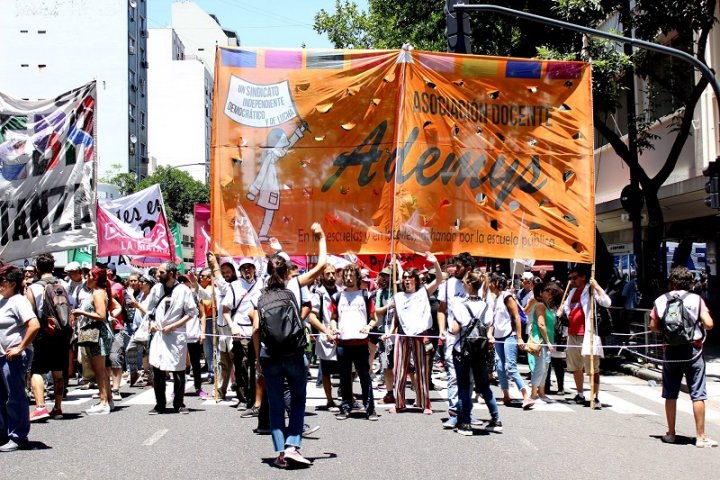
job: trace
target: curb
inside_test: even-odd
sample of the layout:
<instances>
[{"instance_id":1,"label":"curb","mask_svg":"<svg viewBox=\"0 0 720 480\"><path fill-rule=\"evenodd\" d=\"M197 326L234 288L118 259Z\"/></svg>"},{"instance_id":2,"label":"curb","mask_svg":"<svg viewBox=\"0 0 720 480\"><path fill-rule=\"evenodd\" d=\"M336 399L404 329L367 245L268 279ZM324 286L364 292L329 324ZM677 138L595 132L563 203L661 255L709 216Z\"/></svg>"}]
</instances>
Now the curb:
<instances>
[{"instance_id":1,"label":"curb","mask_svg":"<svg viewBox=\"0 0 720 480\"><path fill-rule=\"evenodd\" d=\"M647 367L641 364L630 362L624 362L619 364L620 370L627 374L632 375L643 380L656 382L658 385L662 384L662 372ZM680 388L683 393L689 393L685 378L683 379Z\"/></svg>"}]
</instances>

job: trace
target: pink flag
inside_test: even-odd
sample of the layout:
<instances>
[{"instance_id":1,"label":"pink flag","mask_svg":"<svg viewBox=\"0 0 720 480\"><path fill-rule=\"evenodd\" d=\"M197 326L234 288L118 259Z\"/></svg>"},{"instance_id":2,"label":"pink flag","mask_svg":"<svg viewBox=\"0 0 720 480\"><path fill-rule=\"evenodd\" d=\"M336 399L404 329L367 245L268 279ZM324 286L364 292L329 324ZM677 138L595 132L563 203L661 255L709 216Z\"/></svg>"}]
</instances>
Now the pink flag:
<instances>
[{"instance_id":1,"label":"pink flag","mask_svg":"<svg viewBox=\"0 0 720 480\"><path fill-rule=\"evenodd\" d=\"M126 255L137 256L150 256L172 260L175 260L174 243L163 210L159 214L157 220L150 232L146 235L133 229L110 212L98 205L97 210L98 256Z\"/></svg>"},{"instance_id":2,"label":"pink flag","mask_svg":"<svg viewBox=\"0 0 720 480\"><path fill-rule=\"evenodd\" d=\"M202 268L206 267L206 255L209 250L210 238L210 208L209 204L196 204L194 207L194 219L195 225L194 229L195 245L195 259L194 257L195 268Z\"/></svg>"}]
</instances>

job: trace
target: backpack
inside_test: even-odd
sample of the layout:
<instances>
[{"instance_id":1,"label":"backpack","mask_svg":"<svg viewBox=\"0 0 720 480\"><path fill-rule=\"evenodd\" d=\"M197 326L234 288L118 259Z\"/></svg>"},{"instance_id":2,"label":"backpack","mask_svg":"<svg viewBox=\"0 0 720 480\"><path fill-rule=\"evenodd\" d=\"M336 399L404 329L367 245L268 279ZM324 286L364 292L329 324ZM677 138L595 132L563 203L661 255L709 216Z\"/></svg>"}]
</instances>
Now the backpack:
<instances>
[{"instance_id":1,"label":"backpack","mask_svg":"<svg viewBox=\"0 0 720 480\"><path fill-rule=\"evenodd\" d=\"M258 300L257 308L259 315L259 324L261 339L270 357L288 357L303 352L307 344L305 329L297 303L294 295L289 289L264 289Z\"/></svg>"},{"instance_id":2,"label":"backpack","mask_svg":"<svg viewBox=\"0 0 720 480\"><path fill-rule=\"evenodd\" d=\"M468 359L474 356L480 355L487 351L488 340L487 337L487 330L482 321L486 313L488 307L487 303L479 315L475 316L466 302L464 305L470 315L471 321L463 334L458 341L460 345L460 350L459 354L462 360Z\"/></svg>"},{"instance_id":3,"label":"backpack","mask_svg":"<svg viewBox=\"0 0 720 480\"><path fill-rule=\"evenodd\" d=\"M65 288L55 277L43 280L39 280L36 284L43 286L43 305L42 312L39 319L45 333L51 336L61 331L69 331L71 327L70 324L70 306L69 297Z\"/></svg>"},{"instance_id":4,"label":"backpack","mask_svg":"<svg viewBox=\"0 0 720 480\"><path fill-rule=\"evenodd\" d=\"M666 344L673 345L690 344L693 340L696 322L691 317L684 305L684 301L689 295L689 291L682 295L672 294L669 293L665 294L667 301L665 311L661 319L663 337Z\"/></svg>"}]
</instances>

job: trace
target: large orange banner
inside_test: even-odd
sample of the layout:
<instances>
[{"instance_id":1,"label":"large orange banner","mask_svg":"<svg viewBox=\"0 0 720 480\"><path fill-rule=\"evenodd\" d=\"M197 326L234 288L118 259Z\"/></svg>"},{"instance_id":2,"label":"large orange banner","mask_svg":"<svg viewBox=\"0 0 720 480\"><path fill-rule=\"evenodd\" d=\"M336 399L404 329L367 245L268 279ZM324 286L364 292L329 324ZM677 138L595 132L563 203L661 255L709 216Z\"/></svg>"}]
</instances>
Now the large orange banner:
<instances>
[{"instance_id":1,"label":"large orange banner","mask_svg":"<svg viewBox=\"0 0 720 480\"><path fill-rule=\"evenodd\" d=\"M331 254L427 251L450 254L466 251L479 256L592 262L594 251L593 135L590 69L586 63L542 61L413 51L218 49L216 62L211 179L211 224L213 245L225 255L257 255L270 237L277 237L288 252L296 254L314 253L316 246L308 226L314 221L322 222Z\"/></svg>"}]
</instances>

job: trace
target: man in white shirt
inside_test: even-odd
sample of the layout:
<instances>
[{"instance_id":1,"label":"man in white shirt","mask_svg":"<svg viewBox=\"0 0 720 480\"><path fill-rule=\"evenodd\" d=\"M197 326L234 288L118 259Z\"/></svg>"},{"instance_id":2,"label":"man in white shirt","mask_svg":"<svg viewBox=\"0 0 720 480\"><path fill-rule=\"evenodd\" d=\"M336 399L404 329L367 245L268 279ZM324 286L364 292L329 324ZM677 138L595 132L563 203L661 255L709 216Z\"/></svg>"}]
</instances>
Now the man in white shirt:
<instances>
[{"instance_id":1,"label":"man in white shirt","mask_svg":"<svg viewBox=\"0 0 720 480\"><path fill-rule=\"evenodd\" d=\"M675 267L671 271L669 280L671 291L655 300L650 323L651 331L663 332L663 320L670 300L674 297L681 298L685 316L695 322L691 341L687 343L667 344L664 349L663 376L663 389L662 396L665 400L665 408L668 427L667 433L661 437L664 443L676 443L676 419L677 401L683 376L686 376L690 397L693 403L696 431L696 447L701 448L718 447L718 442L705 435L705 400L707 399L705 365L702 348L705 331L713 329L714 323L701 296L689 292L693 284L693 274L685 267Z\"/></svg>"},{"instance_id":2,"label":"man in white shirt","mask_svg":"<svg viewBox=\"0 0 720 480\"><path fill-rule=\"evenodd\" d=\"M242 411L242 418L257 416L262 396L256 394L255 356L252 341L252 321L248 315L253 308L253 301L257 302L258 298L263 287L262 280L257 278L255 264L251 258L246 258L241 260L239 265L240 277L229 285L228 292L223 299L222 306L223 317L233 336L231 356L234 367L239 402L237 408ZM227 386L227 376L223 374L221 391L225 393Z\"/></svg>"}]
</instances>

